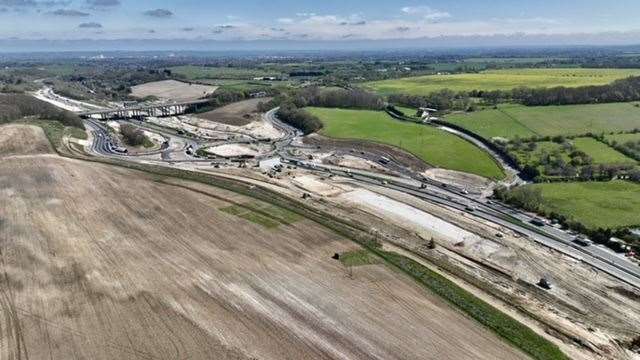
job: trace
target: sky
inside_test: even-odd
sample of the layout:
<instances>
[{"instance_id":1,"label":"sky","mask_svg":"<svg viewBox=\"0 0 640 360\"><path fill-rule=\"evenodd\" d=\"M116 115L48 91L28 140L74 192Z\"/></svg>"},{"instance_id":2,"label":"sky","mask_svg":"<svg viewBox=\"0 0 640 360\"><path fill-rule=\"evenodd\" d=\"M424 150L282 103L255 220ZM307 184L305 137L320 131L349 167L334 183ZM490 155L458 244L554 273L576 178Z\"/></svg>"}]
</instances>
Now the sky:
<instances>
[{"instance_id":1,"label":"sky","mask_svg":"<svg viewBox=\"0 0 640 360\"><path fill-rule=\"evenodd\" d=\"M208 0L0 0L0 47L5 41L17 42L33 40L64 41L81 41L148 40L152 43L206 42L239 43L272 42L298 44L346 43L391 44L398 39L398 44L415 44L433 42L445 45L448 40L456 44L490 45L496 43L512 43L524 45L559 44L640 44L640 0L407 0Z\"/></svg>"}]
</instances>

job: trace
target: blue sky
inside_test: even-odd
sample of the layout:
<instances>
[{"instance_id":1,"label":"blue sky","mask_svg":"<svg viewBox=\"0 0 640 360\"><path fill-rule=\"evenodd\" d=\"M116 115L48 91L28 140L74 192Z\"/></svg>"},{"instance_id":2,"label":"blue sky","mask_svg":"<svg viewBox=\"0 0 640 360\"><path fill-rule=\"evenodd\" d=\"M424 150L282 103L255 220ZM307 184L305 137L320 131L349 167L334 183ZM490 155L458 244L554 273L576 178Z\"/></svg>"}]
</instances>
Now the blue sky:
<instances>
[{"instance_id":1,"label":"blue sky","mask_svg":"<svg viewBox=\"0 0 640 360\"><path fill-rule=\"evenodd\" d=\"M163 0L0 0L0 39L188 39L242 41L265 40L334 41L412 39L446 37L472 37L480 39L496 36L545 36L550 39L557 37L569 42L572 37L598 36L599 41L605 41L608 37L640 43L640 24L637 20L640 13L640 1L634 0L554 0L448 0L408 0L404 1L348 0L229 0L221 1L185 0L181 1Z\"/></svg>"}]
</instances>

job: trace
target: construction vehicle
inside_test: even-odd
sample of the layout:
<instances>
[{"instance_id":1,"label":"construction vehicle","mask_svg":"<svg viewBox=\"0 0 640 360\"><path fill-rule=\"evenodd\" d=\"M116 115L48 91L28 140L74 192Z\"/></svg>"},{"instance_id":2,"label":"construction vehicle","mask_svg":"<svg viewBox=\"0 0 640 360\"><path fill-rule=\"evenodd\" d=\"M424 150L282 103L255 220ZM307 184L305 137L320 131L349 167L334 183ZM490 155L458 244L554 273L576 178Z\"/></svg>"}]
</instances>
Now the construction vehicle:
<instances>
[{"instance_id":1,"label":"construction vehicle","mask_svg":"<svg viewBox=\"0 0 640 360\"><path fill-rule=\"evenodd\" d=\"M536 284L540 287L546 290L550 290L551 288L551 283L545 278L541 278L539 282Z\"/></svg>"}]
</instances>

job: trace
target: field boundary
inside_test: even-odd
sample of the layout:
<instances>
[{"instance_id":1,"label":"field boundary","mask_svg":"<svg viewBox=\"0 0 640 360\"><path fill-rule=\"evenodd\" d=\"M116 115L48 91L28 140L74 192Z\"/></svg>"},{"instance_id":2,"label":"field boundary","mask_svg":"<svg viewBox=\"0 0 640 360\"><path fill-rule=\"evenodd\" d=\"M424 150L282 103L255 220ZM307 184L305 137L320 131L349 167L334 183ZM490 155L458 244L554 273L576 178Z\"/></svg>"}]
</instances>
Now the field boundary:
<instances>
[{"instance_id":1,"label":"field boundary","mask_svg":"<svg viewBox=\"0 0 640 360\"><path fill-rule=\"evenodd\" d=\"M497 109L498 111L514 121L526 129L530 131L537 136L541 136L541 134L534 130L529 127L521 122L514 116L504 111L505 110L497 106Z\"/></svg>"}]
</instances>

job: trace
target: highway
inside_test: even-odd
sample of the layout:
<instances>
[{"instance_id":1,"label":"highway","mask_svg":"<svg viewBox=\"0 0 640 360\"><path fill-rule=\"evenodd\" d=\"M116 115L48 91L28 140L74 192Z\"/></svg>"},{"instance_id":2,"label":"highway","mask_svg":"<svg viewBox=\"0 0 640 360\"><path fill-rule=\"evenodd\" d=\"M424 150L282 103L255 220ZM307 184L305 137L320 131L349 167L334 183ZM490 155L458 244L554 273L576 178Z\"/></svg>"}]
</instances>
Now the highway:
<instances>
[{"instance_id":1,"label":"highway","mask_svg":"<svg viewBox=\"0 0 640 360\"><path fill-rule=\"evenodd\" d=\"M290 157L287 153L296 138L303 135L300 131L280 121L275 115L278 107L265 113L262 118L284 134L281 138L272 140L273 150L259 158L279 156L285 161L312 171L336 174L364 184L371 184L402 192L431 203L467 212L468 216L474 216L504 227L523 235L540 244L558 251L577 260L582 261L628 284L640 289L640 266L606 248L595 245L586 247L575 244L573 235L548 225L538 227L530 223L534 216L496 202L487 203L468 195L461 189L449 185L444 187L442 183L426 179L418 175L405 173L405 177L390 176L354 169L319 164ZM185 145L179 148L168 146L160 150L162 162L169 164L177 162L206 162L210 161L187 156L185 160L171 159L171 153L185 150L189 144L195 150L199 146L207 143L175 134L168 129L160 129L140 121L137 125L160 134L169 140L169 145L176 142ZM113 157L117 156L132 161L136 161L136 156L124 156L114 150L115 143L106 127L96 120L88 119L84 122L92 133L94 141L90 148L96 154ZM471 206L474 210L468 211Z\"/></svg>"},{"instance_id":2,"label":"highway","mask_svg":"<svg viewBox=\"0 0 640 360\"><path fill-rule=\"evenodd\" d=\"M583 247L574 243L574 236L551 226L538 227L529 223L534 217L525 213L515 210L494 202L488 204L469 197L457 190L444 189L432 183L423 188L422 183L411 179L405 179L353 169L348 169L327 165L323 165L291 158L284 158L285 162L313 171L338 175L349 178L353 181L375 185L402 192L416 197L434 204L447 207L466 212L470 216L474 216L488 221L521 234L545 246L560 252L577 260L582 261L628 284L640 289L640 266L619 255L614 253L608 249L598 246ZM475 211L468 211L469 206L473 207Z\"/></svg>"}]
</instances>

